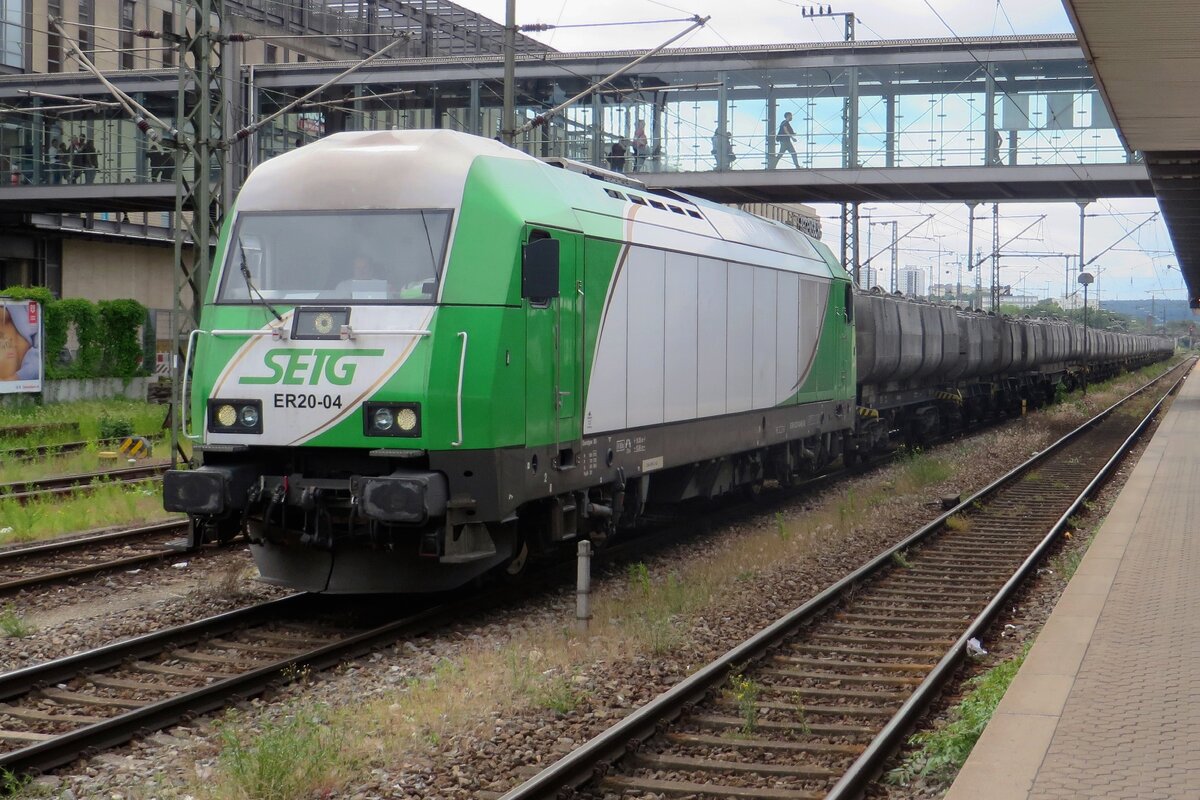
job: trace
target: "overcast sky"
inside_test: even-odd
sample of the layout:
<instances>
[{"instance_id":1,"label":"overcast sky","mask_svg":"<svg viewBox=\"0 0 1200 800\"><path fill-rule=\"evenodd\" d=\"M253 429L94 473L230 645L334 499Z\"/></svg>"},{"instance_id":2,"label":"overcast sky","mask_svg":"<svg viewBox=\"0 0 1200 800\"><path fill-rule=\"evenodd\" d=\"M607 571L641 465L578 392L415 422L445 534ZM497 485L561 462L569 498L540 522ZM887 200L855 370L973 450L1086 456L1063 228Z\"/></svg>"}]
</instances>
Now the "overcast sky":
<instances>
[{"instance_id":1,"label":"overcast sky","mask_svg":"<svg viewBox=\"0 0 1200 800\"><path fill-rule=\"evenodd\" d=\"M575 0L517 0L517 22L564 25L711 16L708 26L689 35L676 46L714 46L842 40L842 18L808 18L801 11L812 4L778 0L610 0L604 3ZM855 12L858 39L931 38L1073 32L1062 3L1049 0L856 0L849 3L832 3L833 12ZM1165 226L1159 216L1088 267L1098 276L1092 290L1102 299L1187 298ZM896 219L902 232L930 213L935 218L917 233L927 237L901 242L901 266L921 266L935 273L941 245L942 279L954 279L952 264L965 259L967 212L963 204L871 204L869 214L874 221ZM1079 209L1074 203L1022 204L1001 204L1001 241L1015 235L1041 213L1047 216L1007 249L1029 253L1078 253ZM684 28L685 23L589 28L566 28L534 35L556 49L570 51L653 48ZM1085 260L1099 254L1158 209L1154 200L1103 200L1087 207ZM1009 257L1002 261L1001 282L1028 293L1061 297L1064 288L1063 257ZM823 217L824 239L837 253L840 238L837 206L823 204L815 206ZM505 0L456 0L463 5L503 23ZM976 224L976 246L990 250L991 206ZM887 244L885 227L872 228L872 254ZM880 267L890 262L880 255Z\"/></svg>"}]
</instances>

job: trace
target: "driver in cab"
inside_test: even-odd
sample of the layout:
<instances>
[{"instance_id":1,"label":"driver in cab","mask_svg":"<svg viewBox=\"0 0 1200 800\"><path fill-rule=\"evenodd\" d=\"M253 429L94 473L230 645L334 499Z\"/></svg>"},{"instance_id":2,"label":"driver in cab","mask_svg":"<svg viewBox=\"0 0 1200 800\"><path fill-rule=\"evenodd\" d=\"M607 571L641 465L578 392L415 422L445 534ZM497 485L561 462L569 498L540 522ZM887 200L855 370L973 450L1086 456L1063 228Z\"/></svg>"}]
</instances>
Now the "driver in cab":
<instances>
[{"instance_id":1,"label":"driver in cab","mask_svg":"<svg viewBox=\"0 0 1200 800\"><path fill-rule=\"evenodd\" d=\"M375 300L388 299L394 291L386 271L377 260L360 253L353 259L349 276L337 283L333 291L338 297L352 299Z\"/></svg>"}]
</instances>

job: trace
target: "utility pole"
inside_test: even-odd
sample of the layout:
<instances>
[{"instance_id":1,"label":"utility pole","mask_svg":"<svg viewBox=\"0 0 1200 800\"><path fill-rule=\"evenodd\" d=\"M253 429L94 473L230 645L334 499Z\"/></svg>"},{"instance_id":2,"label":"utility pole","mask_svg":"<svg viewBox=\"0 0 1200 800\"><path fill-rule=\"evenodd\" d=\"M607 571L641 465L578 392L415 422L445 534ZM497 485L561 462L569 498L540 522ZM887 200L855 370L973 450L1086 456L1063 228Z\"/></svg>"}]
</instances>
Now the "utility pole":
<instances>
[{"instance_id":1,"label":"utility pole","mask_svg":"<svg viewBox=\"0 0 1200 800\"><path fill-rule=\"evenodd\" d=\"M1092 201L1082 200L1077 202L1080 211L1079 226L1079 244L1078 253L1079 263L1078 269L1081 275L1085 267L1084 253L1085 235L1085 221L1086 217L1085 212L1086 206ZM1086 284L1085 285L1085 294L1086 292Z\"/></svg>"},{"instance_id":2,"label":"utility pole","mask_svg":"<svg viewBox=\"0 0 1200 800\"><path fill-rule=\"evenodd\" d=\"M993 203L993 224L992 237L993 241L992 264L992 276L991 303L993 312L998 313L1000 292L999 277L1000 264L999 215L998 203Z\"/></svg>"},{"instance_id":3,"label":"utility pole","mask_svg":"<svg viewBox=\"0 0 1200 800\"><path fill-rule=\"evenodd\" d=\"M843 106L843 168L859 167L857 151L858 121L858 67L847 67L847 91ZM807 18L826 17L836 17L840 16L844 18L844 42L855 42L855 25L856 17L854 12L833 12L830 5L822 5L802 7L802 15Z\"/></svg>"},{"instance_id":4,"label":"utility pole","mask_svg":"<svg viewBox=\"0 0 1200 800\"><path fill-rule=\"evenodd\" d=\"M849 42L855 41L855 16L854 12L832 12L832 7L817 5L802 8L802 15L807 18L824 17L836 17L840 16L844 18L844 41Z\"/></svg>"},{"instance_id":5,"label":"utility pole","mask_svg":"<svg viewBox=\"0 0 1200 800\"><path fill-rule=\"evenodd\" d=\"M892 292L896 291L898 287L898 240L897 236L898 220L891 220L889 223L891 227L891 288Z\"/></svg>"},{"instance_id":6,"label":"utility pole","mask_svg":"<svg viewBox=\"0 0 1200 800\"><path fill-rule=\"evenodd\" d=\"M212 247L218 239L224 208L224 185L227 171L225 138L225 75L221 73L224 36L223 0L175 0L175 18L180 31L164 31L164 38L179 46L178 92L175 127L179 131L174 144L176 193L174 218L175 292L172 321L177 353L172 362L172 387L175 412L172 427L172 466L182 454L179 437L184 416L182 389L188 337L198 325L211 271ZM190 237L191 254L185 254L184 243Z\"/></svg>"},{"instance_id":7,"label":"utility pole","mask_svg":"<svg viewBox=\"0 0 1200 800\"><path fill-rule=\"evenodd\" d=\"M979 269L980 265L975 264L974 230L974 222L975 220L974 211L977 204L973 202L966 203L969 215L968 224L968 238L966 258L967 260L967 268L969 273L974 269ZM975 308L977 303L981 303L981 299L977 294L973 296L971 307ZM976 274L976 282L978 285L978 274Z\"/></svg>"},{"instance_id":8,"label":"utility pole","mask_svg":"<svg viewBox=\"0 0 1200 800\"><path fill-rule=\"evenodd\" d=\"M516 35L516 0L506 0L506 14L503 38L504 55L503 94L503 105L501 125L501 138L504 143L512 146L515 126L514 118L515 108L515 57Z\"/></svg>"},{"instance_id":9,"label":"utility pole","mask_svg":"<svg viewBox=\"0 0 1200 800\"><path fill-rule=\"evenodd\" d=\"M855 285L860 285L860 225L859 202L852 202L850 206L851 239L850 243L851 249L852 277Z\"/></svg>"}]
</instances>

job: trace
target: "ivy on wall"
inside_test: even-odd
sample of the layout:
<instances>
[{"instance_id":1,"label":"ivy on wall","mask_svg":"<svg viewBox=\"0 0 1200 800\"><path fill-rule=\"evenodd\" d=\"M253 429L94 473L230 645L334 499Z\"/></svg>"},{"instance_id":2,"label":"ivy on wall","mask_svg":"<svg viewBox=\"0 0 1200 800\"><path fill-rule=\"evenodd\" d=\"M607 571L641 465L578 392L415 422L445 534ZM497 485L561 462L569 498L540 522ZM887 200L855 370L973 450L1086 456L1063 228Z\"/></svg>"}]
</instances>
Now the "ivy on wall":
<instances>
[{"instance_id":1,"label":"ivy on wall","mask_svg":"<svg viewBox=\"0 0 1200 800\"><path fill-rule=\"evenodd\" d=\"M10 287L0 292L0 297L18 300L35 300L42 303L45 369L47 378L131 377L148 373L143 363L142 332L149 328L147 309L137 301L130 299L102 301L98 304L82 298L54 299L49 290L43 287ZM68 363L60 363L60 355L65 351L72 328L78 345L74 358Z\"/></svg>"}]
</instances>

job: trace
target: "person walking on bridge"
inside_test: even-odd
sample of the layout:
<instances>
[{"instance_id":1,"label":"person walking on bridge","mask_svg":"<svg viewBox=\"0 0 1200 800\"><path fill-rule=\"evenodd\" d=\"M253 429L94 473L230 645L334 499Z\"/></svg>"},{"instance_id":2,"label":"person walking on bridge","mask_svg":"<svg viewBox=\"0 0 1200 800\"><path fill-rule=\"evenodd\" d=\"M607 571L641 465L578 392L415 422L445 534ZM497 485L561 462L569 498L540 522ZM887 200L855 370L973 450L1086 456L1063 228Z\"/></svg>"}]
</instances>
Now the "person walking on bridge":
<instances>
[{"instance_id":1,"label":"person walking on bridge","mask_svg":"<svg viewBox=\"0 0 1200 800\"><path fill-rule=\"evenodd\" d=\"M793 116L791 112L785 112L783 120L779 126L776 137L778 150L774 158L771 168L774 169L785 153L790 154L795 168L799 168L797 152L794 147L795 132L791 125L791 121Z\"/></svg>"}]
</instances>

